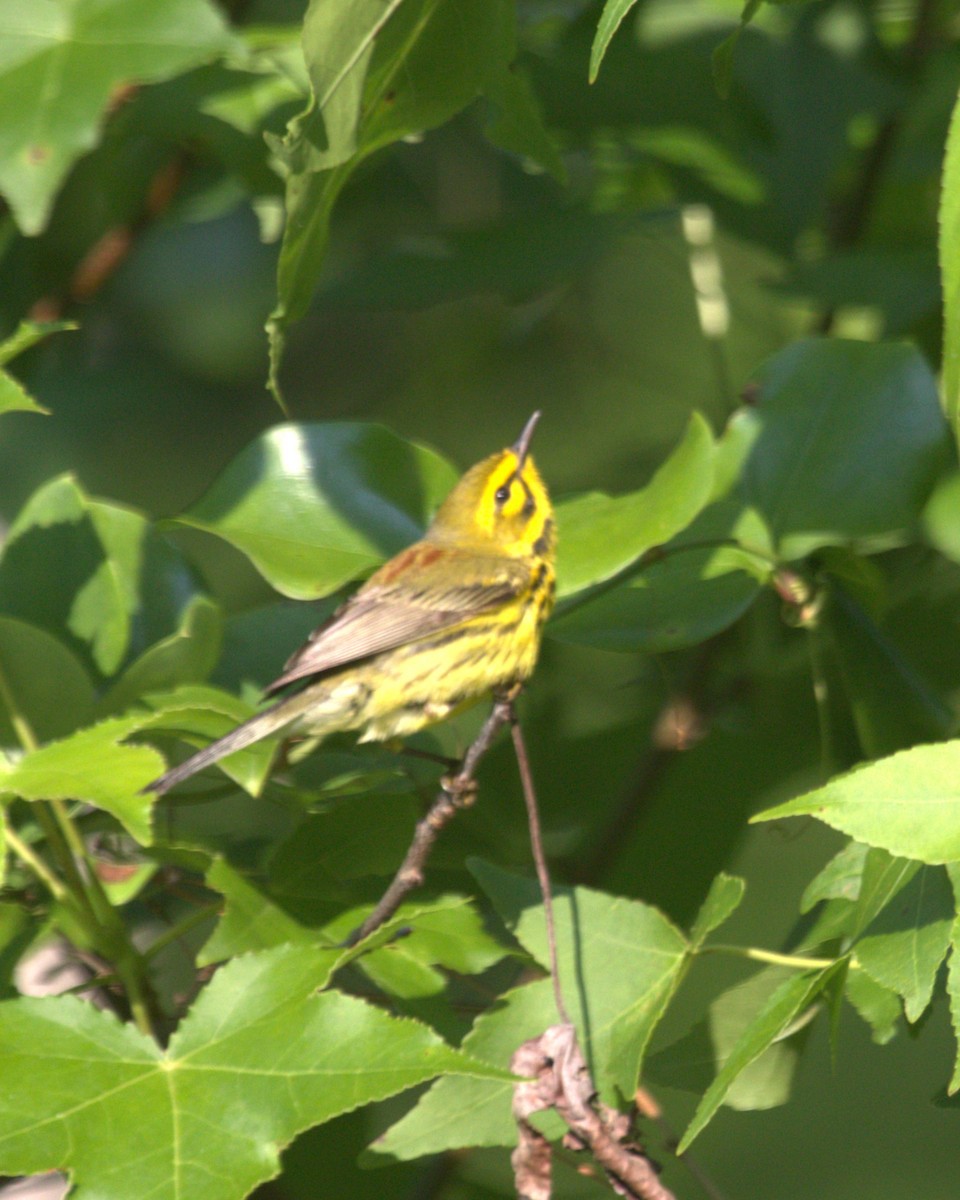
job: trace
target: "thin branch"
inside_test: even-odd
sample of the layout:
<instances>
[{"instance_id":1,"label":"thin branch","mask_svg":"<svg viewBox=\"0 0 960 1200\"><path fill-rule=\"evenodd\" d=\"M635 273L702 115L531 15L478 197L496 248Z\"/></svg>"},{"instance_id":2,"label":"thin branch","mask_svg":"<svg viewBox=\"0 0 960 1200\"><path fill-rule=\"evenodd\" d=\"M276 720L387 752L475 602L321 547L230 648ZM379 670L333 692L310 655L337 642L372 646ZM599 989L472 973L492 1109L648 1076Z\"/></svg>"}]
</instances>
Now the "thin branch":
<instances>
[{"instance_id":1,"label":"thin branch","mask_svg":"<svg viewBox=\"0 0 960 1200\"><path fill-rule=\"evenodd\" d=\"M558 960L551 884L543 844L536 795L523 734L511 701L510 710L511 730L527 812L532 850L543 902L548 944L550 969L556 1007L561 1021L566 1025L572 1025L563 999Z\"/></svg>"},{"instance_id":2,"label":"thin branch","mask_svg":"<svg viewBox=\"0 0 960 1200\"><path fill-rule=\"evenodd\" d=\"M741 946L716 943L701 947L700 954L717 953L746 958L750 960L797 970L820 970L835 966L841 959L833 958L800 956L772 951L757 947ZM853 957L847 959L851 970L860 970L860 963Z\"/></svg>"},{"instance_id":3,"label":"thin branch","mask_svg":"<svg viewBox=\"0 0 960 1200\"><path fill-rule=\"evenodd\" d=\"M514 692L507 696L497 698L488 718L461 761L458 774L443 781L442 788L428 812L417 824L409 849L393 880L371 913L348 937L344 944L349 947L357 944L386 922L396 911L409 892L423 884L425 865L437 837L458 811L472 803L476 793L475 772L480 761L489 749L500 730L512 720Z\"/></svg>"}]
</instances>

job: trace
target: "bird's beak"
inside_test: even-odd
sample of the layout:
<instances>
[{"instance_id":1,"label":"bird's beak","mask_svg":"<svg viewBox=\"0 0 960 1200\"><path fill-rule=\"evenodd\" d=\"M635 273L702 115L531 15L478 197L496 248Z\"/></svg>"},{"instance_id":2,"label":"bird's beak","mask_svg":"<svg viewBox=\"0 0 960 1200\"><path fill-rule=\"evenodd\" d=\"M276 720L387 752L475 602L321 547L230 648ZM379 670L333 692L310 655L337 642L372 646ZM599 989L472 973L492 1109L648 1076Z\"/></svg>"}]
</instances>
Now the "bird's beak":
<instances>
[{"instance_id":1,"label":"bird's beak","mask_svg":"<svg viewBox=\"0 0 960 1200\"><path fill-rule=\"evenodd\" d=\"M519 438L512 448L518 459L518 469L522 468L528 452L530 443L536 426L540 418L541 414L539 410L534 412L527 422Z\"/></svg>"}]
</instances>

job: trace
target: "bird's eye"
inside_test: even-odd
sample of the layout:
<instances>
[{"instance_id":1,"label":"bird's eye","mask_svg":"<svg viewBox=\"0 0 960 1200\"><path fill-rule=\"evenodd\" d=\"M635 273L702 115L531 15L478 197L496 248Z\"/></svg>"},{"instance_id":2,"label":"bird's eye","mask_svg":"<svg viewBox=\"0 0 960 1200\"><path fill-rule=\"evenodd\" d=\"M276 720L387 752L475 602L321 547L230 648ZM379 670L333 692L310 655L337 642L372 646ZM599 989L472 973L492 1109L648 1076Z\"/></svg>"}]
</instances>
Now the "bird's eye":
<instances>
[{"instance_id":1,"label":"bird's eye","mask_svg":"<svg viewBox=\"0 0 960 1200\"><path fill-rule=\"evenodd\" d=\"M495 493L494 497L497 504L502 505L510 498L510 488L507 486L501 486Z\"/></svg>"}]
</instances>

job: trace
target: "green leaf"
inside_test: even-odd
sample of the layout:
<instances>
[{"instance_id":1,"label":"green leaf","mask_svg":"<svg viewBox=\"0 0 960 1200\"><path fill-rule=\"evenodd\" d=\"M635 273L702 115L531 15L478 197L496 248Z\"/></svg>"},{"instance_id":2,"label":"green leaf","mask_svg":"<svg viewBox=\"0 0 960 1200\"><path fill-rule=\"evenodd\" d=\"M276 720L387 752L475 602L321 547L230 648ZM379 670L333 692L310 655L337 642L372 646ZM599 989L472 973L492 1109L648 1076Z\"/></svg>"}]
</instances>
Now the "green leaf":
<instances>
[{"instance_id":1,"label":"green leaf","mask_svg":"<svg viewBox=\"0 0 960 1200\"><path fill-rule=\"evenodd\" d=\"M692 415L682 440L644 489L616 498L593 492L557 504L558 542L558 596L569 596L605 581L629 566L654 546L662 545L688 526L708 502L713 484L714 441L708 425L698 413Z\"/></svg>"},{"instance_id":2,"label":"green leaf","mask_svg":"<svg viewBox=\"0 0 960 1200\"><path fill-rule=\"evenodd\" d=\"M526 75L512 63L504 69L501 63L501 69L493 71L485 86L485 91L495 110L495 115L485 126L486 137L495 145L526 158L551 174L558 183L566 185L567 172L557 143L546 130L537 96Z\"/></svg>"},{"instance_id":3,"label":"green leaf","mask_svg":"<svg viewBox=\"0 0 960 1200\"><path fill-rule=\"evenodd\" d=\"M775 535L783 558L801 558L819 547L854 542L878 547L892 544L914 526L947 455L946 428L931 371L918 351L903 344L874 344L833 340L798 342L772 357L759 372L760 399L753 412L761 427L743 469L741 488L745 500L759 510Z\"/></svg>"},{"instance_id":4,"label":"green leaf","mask_svg":"<svg viewBox=\"0 0 960 1200\"><path fill-rule=\"evenodd\" d=\"M49 410L37 403L17 380L7 372L0 370L0 414L16 411L30 412L41 415L49 415Z\"/></svg>"},{"instance_id":5,"label":"green leaf","mask_svg":"<svg viewBox=\"0 0 960 1200\"><path fill-rule=\"evenodd\" d=\"M206 680L217 662L220 646L222 625L219 606L205 596L199 595L193 598L185 610L180 627L176 632L148 649L127 668L100 703L99 712L105 715L121 712L146 693L171 690L181 684L200 683Z\"/></svg>"},{"instance_id":6,"label":"green leaf","mask_svg":"<svg viewBox=\"0 0 960 1200\"><path fill-rule=\"evenodd\" d=\"M370 907L343 909L342 891L320 866L315 868L308 897L301 892L296 909L287 898L298 890L295 881L275 870L266 885L255 884L226 862L218 858L207 873L207 885L225 896L226 904L222 918L197 957L199 966L221 961L251 950L262 950L287 943L339 945L370 911ZM479 915L464 896L443 896L434 901L404 904L391 919L392 936L380 929L374 938L383 945L364 944L357 966L387 990L405 996L433 994L444 989L446 978L431 968L439 966L462 975L477 974L502 959L509 951L486 932ZM322 896L338 898L339 913L331 920L316 901ZM411 977L419 986L428 981L427 991L410 988ZM289 856L283 857L283 867L289 865Z\"/></svg>"},{"instance_id":7,"label":"green leaf","mask_svg":"<svg viewBox=\"0 0 960 1200\"><path fill-rule=\"evenodd\" d=\"M877 758L922 741L940 740L950 732L955 723L952 713L859 603L838 584L828 585L820 619L832 642L864 757Z\"/></svg>"},{"instance_id":8,"label":"green leaf","mask_svg":"<svg viewBox=\"0 0 960 1200\"><path fill-rule=\"evenodd\" d=\"M516 1145L517 1128L511 1109L514 1088L510 1082L448 1076L437 1081L406 1115L376 1140L361 1160L362 1165L383 1165L384 1159L408 1160L454 1148ZM463 1051L480 1060L507 1067L515 1051L526 1040L538 1036L557 1019L550 980L542 980L510 991L479 1016L462 1044Z\"/></svg>"},{"instance_id":9,"label":"green leaf","mask_svg":"<svg viewBox=\"0 0 960 1200\"><path fill-rule=\"evenodd\" d=\"M0 617L0 746L14 746L17 739L5 701L8 695L20 717L24 718L35 736L42 741L60 737L88 722L93 713L94 687L83 666L64 645L47 632L12 618Z\"/></svg>"},{"instance_id":10,"label":"green leaf","mask_svg":"<svg viewBox=\"0 0 960 1200\"><path fill-rule=\"evenodd\" d=\"M554 900L558 957L565 1001L578 1028L599 1092L612 1102L617 1096L632 1096L648 1041L678 983L688 949L687 941L661 913L650 906L583 888L555 888ZM537 884L474 859L468 865L490 897L503 921L525 948L542 964L549 961L544 918Z\"/></svg>"},{"instance_id":11,"label":"green leaf","mask_svg":"<svg viewBox=\"0 0 960 1200\"><path fill-rule=\"evenodd\" d=\"M302 924L287 913L225 861L218 859L211 865L206 877L207 886L224 895L226 902L224 913L210 937L198 953L197 964L201 967L226 960L251 951L265 950L288 944L324 944L327 940L318 931Z\"/></svg>"},{"instance_id":12,"label":"green leaf","mask_svg":"<svg viewBox=\"0 0 960 1200\"><path fill-rule=\"evenodd\" d=\"M278 268L278 302L268 323L271 353L271 383L275 391L286 328L305 313L312 296L326 251L332 210L341 191L357 166L375 150L442 124L482 93L487 78L498 78L515 55L515 12L508 0L408 0L403 4L374 0L313 0L304 27L304 49L314 93L305 112L292 121L280 150L289 168L286 199L288 217Z\"/></svg>"},{"instance_id":13,"label":"green leaf","mask_svg":"<svg viewBox=\"0 0 960 1200\"><path fill-rule=\"evenodd\" d=\"M832 975L841 968L837 965L821 971L792 974L777 987L758 1011L754 1010L752 1020L732 1045L721 1069L703 1097L680 1142L677 1151L681 1155L711 1120L741 1073L775 1042L784 1036L824 989Z\"/></svg>"},{"instance_id":14,"label":"green leaf","mask_svg":"<svg viewBox=\"0 0 960 1200\"><path fill-rule=\"evenodd\" d=\"M127 745L123 740L144 727L143 714L131 717L110 719L29 752L13 763L0 762L0 794L14 795L30 801L51 799L76 800L91 804L115 816L142 845L151 840L150 818L151 797L140 795L140 789L163 769L163 760L155 750L143 745Z\"/></svg>"},{"instance_id":15,"label":"green leaf","mask_svg":"<svg viewBox=\"0 0 960 1200\"><path fill-rule=\"evenodd\" d=\"M956 1041L960 1047L960 916L954 920L951 930L949 966L947 984L951 1021ZM952 1095L960 1090L960 1050L958 1050L952 1077L947 1090Z\"/></svg>"},{"instance_id":16,"label":"green leaf","mask_svg":"<svg viewBox=\"0 0 960 1200\"><path fill-rule=\"evenodd\" d=\"M630 9L636 4L637 0L607 0L599 20L590 55L589 82L594 83L597 78L602 61L611 40Z\"/></svg>"},{"instance_id":17,"label":"green leaf","mask_svg":"<svg viewBox=\"0 0 960 1200\"><path fill-rule=\"evenodd\" d=\"M234 459L206 494L177 521L216 534L242 551L273 586L288 596L304 599L326 596L350 580L364 574L420 536L430 516L456 481L456 474L446 461L425 447L405 441L380 426L342 423L278 425L259 437Z\"/></svg>"},{"instance_id":18,"label":"green leaf","mask_svg":"<svg viewBox=\"0 0 960 1200\"><path fill-rule=\"evenodd\" d=\"M893 854L935 865L960 860L960 741L916 747L840 775L822 787L756 815L752 820L771 820L789 816L812 815L860 841L887 850Z\"/></svg>"},{"instance_id":19,"label":"green leaf","mask_svg":"<svg viewBox=\"0 0 960 1200\"><path fill-rule=\"evenodd\" d=\"M139 715L140 729L174 733L188 741L191 746L203 746L229 732L238 724L254 714L254 707L235 696L217 689L195 685L185 685L170 693L153 694L142 698L142 704L152 712ZM252 795L259 796L271 767L279 742L275 737L261 740L217 762L216 767Z\"/></svg>"},{"instance_id":20,"label":"green leaf","mask_svg":"<svg viewBox=\"0 0 960 1200\"><path fill-rule=\"evenodd\" d=\"M5 367L8 362L52 333L76 328L76 324L61 321L41 322L21 321L15 332L0 344L0 367ZM16 379L4 370L0 370L0 414L12 411L25 411L48 415L48 410L36 402Z\"/></svg>"},{"instance_id":21,"label":"green leaf","mask_svg":"<svg viewBox=\"0 0 960 1200\"><path fill-rule=\"evenodd\" d=\"M211 677L211 681L233 693L249 687L260 693L278 674L280 667L295 650L305 642L309 634L332 614L339 601L335 597L322 602L306 603L280 601L229 616L224 623L222 652Z\"/></svg>"},{"instance_id":22,"label":"green leaf","mask_svg":"<svg viewBox=\"0 0 960 1200\"><path fill-rule=\"evenodd\" d=\"M869 849L858 842L850 842L829 861L808 884L803 893L799 906L802 913L808 912L819 902L837 899L856 902L860 892L865 860Z\"/></svg>"},{"instance_id":23,"label":"green leaf","mask_svg":"<svg viewBox=\"0 0 960 1200\"><path fill-rule=\"evenodd\" d=\"M78 326L72 321L38 321L22 320L16 330L0 344L0 367L4 367L15 358L56 332L76 330Z\"/></svg>"},{"instance_id":24,"label":"green leaf","mask_svg":"<svg viewBox=\"0 0 960 1200\"><path fill-rule=\"evenodd\" d=\"M862 875L856 900L852 908L849 935L851 939L858 938L893 899L912 879L920 869L920 863L907 859L892 856L882 849L870 847L864 859Z\"/></svg>"},{"instance_id":25,"label":"green leaf","mask_svg":"<svg viewBox=\"0 0 960 1200\"><path fill-rule=\"evenodd\" d=\"M943 169L939 216L939 256L942 276L944 319L943 350L943 384L945 408L956 438L960 441L960 98L954 106L947 137Z\"/></svg>"},{"instance_id":26,"label":"green leaf","mask_svg":"<svg viewBox=\"0 0 960 1200\"><path fill-rule=\"evenodd\" d=\"M0 106L6 114L0 149L0 186L24 234L38 234L45 228L56 193L73 163L97 143L104 114L116 92L134 82L149 82L170 78L226 50L232 44L228 29L214 6L202 0L174 0L159 6L148 0L60 0L27 10L19 0L0 0L0 43L5 47L0 68ZM34 98L30 105L21 103L25 94Z\"/></svg>"},{"instance_id":27,"label":"green leaf","mask_svg":"<svg viewBox=\"0 0 960 1200\"><path fill-rule=\"evenodd\" d=\"M714 81L717 92L723 100L729 97L734 57L737 46L744 30L759 10L763 0L746 0L738 26L713 51L712 62Z\"/></svg>"},{"instance_id":28,"label":"green leaf","mask_svg":"<svg viewBox=\"0 0 960 1200\"><path fill-rule=\"evenodd\" d=\"M359 793L331 805L327 812L311 814L288 843L289 851L284 859L283 876L291 879L301 874L308 875L318 864L334 878L343 880L392 875L403 858L422 810L420 802L413 796L393 793L376 795L378 781L372 772L360 773L355 783Z\"/></svg>"},{"instance_id":29,"label":"green leaf","mask_svg":"<svg viewBox=\"0 0 960 1200\"><path fill-rule=\"evenodd\" d=\"M287 137L288 153L308 156L311 170L325 170L343 163L356 152L358 127L361 117L364 85L376 40L386 23L400 6L403 0L328 0L324 3L312 0L307 9L302 32L302 45L312 90L312 97L307 111L292 122ZM321 116L325 146L318 145L307 133L318 112Z\"/></svg>"},{"instance_id":30,"label":"green leaf","mask_svg":"<svg viewBox=\"0 0 960 1200\"><path fill-rule=\"evenodd\" d=\"M930 1002L938 970L947 953L955 914L955 905L946 874L941 868L922 867L892 901L886 905L856 944L855 952L862 969L878 984L902 996L907 1019L913 1023L918 1020Z\"/></svg>"},{"instance_id":31,"label":"green leaf","mask_svg":"<svg viewBox=\"0 0 960 1200\"><path fill-rule=\"evenodd\" d=\"M308 1127L448 1071L500 1078L504 1074L446 1046L430 1029L411 1020L397 1020L359 1000L332 991L316 996L343 952L285 947L233 961L216 974L173 1036L166 1053L134 1029L74 998L22 999L0 1005L0 1050L5 1064L3 1096L0 1100L0 1170L8 1174L35 1173L55 1167L69 1171L79 1191L110 1200L149 1195L157 1200L235 1200L280 1171L279 1150Z\"/></svg>"},{"instance_id":32,"label":"green leaf","mask_svg":"<svg viewBox=\"0 0 960 1200\"><path fill-rule=\"evenodd\" d=\"M713 881L709 891L698 913L690 932L690 948L692 952L699 950L707 936L726 921L739 906L744 896L746 885L744 880L721 872Z\"/></svg>"},{"instance_id":33,"label":"green leaf","mask_svg":"<svg viewBox=\"0 0 960 1200\"><path fill-rule=\"evenodd\" d=\"M721 501L710 505L681 533L664 547L663 555L640 568L625 583L591 596L587 593L568 607L561 605L560 614L548 625L549 635L561 641L614 651L657 653L698 644L735 622L751 605L761 590L761 582L771 574L769 538L758 514L733 502ZM740 545L713 545L725 538Z\"/></svg>"},{"instance_id":34,"label":"green leaf","mask_svg":"<svg viewBox=\"0 0 960 1200\"><path fill-rule=\"evenodd\" d=\"M383 991L404 1001L439 996L449 988L448 972L466 975L480 973L511 952L485 932L481 918L466 897L451 895L418 905L414 903L401 906L388 923L363 944L355 965ZM324 927L324 935L340 945L370 912L371 905L341 913Z\"/></svg>"},{"instance_id":35,"label":"green leaf","mask_svg":"<svg viewBox=\"0 0 960 1200\"><path fill-rule=\"evenodd\" d=\"M647 1077L657 1085L677 1088L696 1093L706 1093L714 1076L721 1072L742 1038L749 1033L757 1016L785 980L783 968L767 968L725 991L711 1002L707 1018L698 1022L687 1034L649 1057L645 1070ZM722 1104L739 1111L765 1110L784 1104L789 1099L803 1039L809 1023L809 1012L788 1028L738 1072L723 1097Z\"/></svg>"},{"instance_id":36,"label":"green leaf","mask_svg":"<svg viewBox=\"0 0 960 1200\"><path fill-rule=\"evenodd\" d=\"M845 996L863 1020L870 1026L873 1040L877 1045L885 1045L896 1036L903 1012L901 1001L897 993L876 983L869 975L862 971L850 970L845 983Z\"/></svg>"},{"instance_id":37,"label":"green leaf","mask_svg":"<svg viewBox=\"0 0 960 1200\"><path fill-rule=\"evenodd\" d=\"M86 654L101 673L110 676L130 656L177 629L183 609L198 589L195 576L177 552L154 533L146 519L134 510L90 498L70 475L47 482L29 499L12 524L0 558L0 611L44 628Z\"/></svg>"}]
</instances>

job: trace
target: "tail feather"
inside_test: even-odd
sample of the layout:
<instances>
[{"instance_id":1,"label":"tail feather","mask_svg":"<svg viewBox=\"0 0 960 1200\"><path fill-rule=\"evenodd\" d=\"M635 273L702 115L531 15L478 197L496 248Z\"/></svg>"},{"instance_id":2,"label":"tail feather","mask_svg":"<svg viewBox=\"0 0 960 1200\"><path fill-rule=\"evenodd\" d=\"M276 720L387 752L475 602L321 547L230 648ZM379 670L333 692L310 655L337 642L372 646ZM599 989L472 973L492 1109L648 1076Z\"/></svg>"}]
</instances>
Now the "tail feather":
<instances>
[{"instance_id":1,"label":"tail feather","mask_svg":"<svg viewBox=\"0 0 960 1200\"><path fill-rule=\"evenodd\" d=\"M215 741L144 787L140 794L151 792L160 795L211 764L262 739L292 723L300 713L301 705L290 702L298 697L285 697L269 708L246 720L226 735Z\"/></svg>"}]
</instances>

